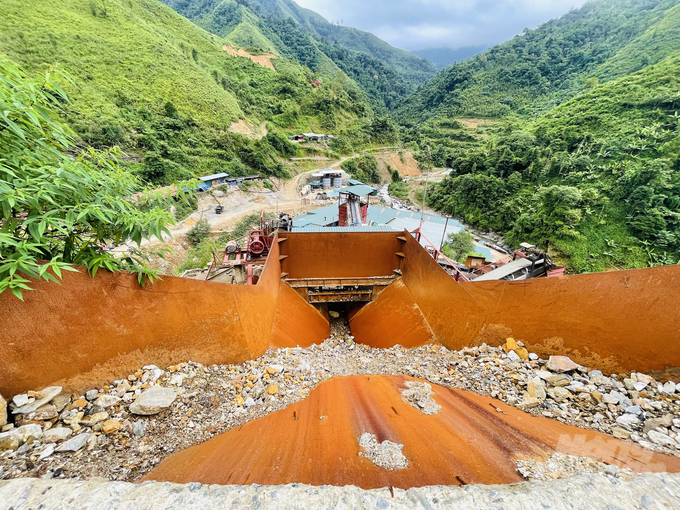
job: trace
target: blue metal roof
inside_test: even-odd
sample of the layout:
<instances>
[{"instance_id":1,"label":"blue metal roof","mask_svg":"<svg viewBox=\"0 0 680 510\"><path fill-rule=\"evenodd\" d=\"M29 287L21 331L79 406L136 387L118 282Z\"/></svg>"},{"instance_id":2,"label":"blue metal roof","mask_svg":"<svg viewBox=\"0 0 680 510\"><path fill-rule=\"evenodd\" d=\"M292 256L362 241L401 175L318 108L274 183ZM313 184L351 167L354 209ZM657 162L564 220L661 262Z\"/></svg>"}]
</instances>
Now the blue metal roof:
<instances>
[{"instance_id":1,"label":"blue metal roof","mask_svg":"<svg viewBox=\"0 0 680 510\"><path fill-rule=\"evenodd\" d=\"M334 203L333 205L324 207L310 211L305 214L298 216L293 219L293 223L295 227L304 227L312 225L315 226L325 226L337 222L339 219L338 205Z\"/></svg>"},{"instance_id":2,"label":"blue metal roof","mask_svg":"<svg viewBox=\"0 0 680 510\"><path fill-rule=\"evenodd\" d=\"M352 186L360 185L364 185L365 183L355 179L348 179L348 184Z\"/></svg>"},{"instance_id":3,"label":"blue metal roof","mask_svg":"<svg viewBox=\"0 0 680 510\"><path fill-rule=\"evenodd\" d=\"M360 184L334 190L329 193L329 196L334 197L338 197L340 194L347 193L362 197L364 196L377 194L377 189L370 186L364 184Z\"/></svg>"}]
</instances>

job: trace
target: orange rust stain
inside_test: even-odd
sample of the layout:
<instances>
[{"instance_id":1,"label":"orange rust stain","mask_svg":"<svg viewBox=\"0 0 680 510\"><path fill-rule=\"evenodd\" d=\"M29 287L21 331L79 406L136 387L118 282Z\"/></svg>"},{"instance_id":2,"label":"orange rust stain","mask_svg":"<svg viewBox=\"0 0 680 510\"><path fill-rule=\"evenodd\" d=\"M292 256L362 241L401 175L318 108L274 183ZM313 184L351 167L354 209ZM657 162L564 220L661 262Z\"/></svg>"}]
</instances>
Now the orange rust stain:
<instances>
[{"instance_id":1,"label":"orange rust stain","mask_svg":"<svg viewBox=\"0 0 680 510\"><path fill-rule=\"evenodd\" d=\"M307 302L293 289L289 285L281 281L271 339L272 346L276 348L295 347L308 347L316 343L320 343L330 336L330 328L328 319Z\"/></svg>"},{"instance_id":2,"label":"orange rust stain","mask_svg":"<svg viewBox=\"0 0 680 510\"><path fill-rule=\"evenodd\" d=\"M295 233L281 234L287 240L281 243L281 254L288 257L281 262L283 272L289 273L289 278L342 278L382 276L392 276L394 270L399 268L400 261L396 253L401 251L403 244L396 238L403 235L399 232L375 232L371 233Z\"/></svg>"},{"instance_id":3,"label":"orange rust stain","mask_svg":"<svg viewBox=\"0 0 680 510\"><path fill-rule=\"evenodd\" d=\"M463 391L433 385L434 399L443 407L439 414L427 416L403 401L400 394L409 378L405 376L355 376L327 381L312 391L307 399L203 443L170 456L141 479L182 483L197 482L212 484L256 484L273 485L295 483L318 485L354 485L367 489L389 486L405 488L429 485L483 484L513 483L523 480L516 471L516 460L530 458L544 460L555 452L589 457L636 471L680 471L680 458L654 453L637 446L594 431L577 428L543 418L536 418L495 400ZM409 462L409 467L398 472L381 469L359 454L358 438L365 432L374 433L380 443L386 439L405 446L402 451Z\"/></svg>"},{"instance_id":4,"label":"orange rust stain","mask_svg":"<svg viewBox=\"0 0 680 510\"><path fill-rule=\"evenodd\" d=\"M499 346L505 334L525 342L530 350L540 355L565 354L582 364L608 372L661 370L680 366L680 306L676 303L680 290L680 266L672 266L511 282L506 281L457 283L444 272L409 234L406 240L403 279L439 341L454 350L484 342Z\"/></svg>"},{"instance_id":5,"label":"orange rust stain","mask_svg":"<svg viewBox=\"0 0 680 510\"><path fill-rule=\"evenodd\" d=\"M79 273L64 273L63 285L36 281L32 285L36 290L25 293L25 302L19 301L7 292L0 294L0 319L3 340L0 344L0 394L11 396L26 390L42 388L57 381L74 391L109 382L144 365L155 364L162 366L189 360L204 363L238 363L258 357L269 347L280 282L278 246L276 242L258 284L254 286L224 284L163 276L163 280L141 287L132 274L99 272L93 279L82 266Z\"/></svg>"},{"instance_id":6,"label":"orange rust stain","mask_svg":"<svg viewBox=\"0 0 680 510\"><path fill-rule=\"evenodd\" d=\"M362 342L377 348L388 348L398 344L408 348L438 342L410 292L400 278L378 295L376 299L362 308L350 318L351 333Z\"/></svg>"}]
</instances>

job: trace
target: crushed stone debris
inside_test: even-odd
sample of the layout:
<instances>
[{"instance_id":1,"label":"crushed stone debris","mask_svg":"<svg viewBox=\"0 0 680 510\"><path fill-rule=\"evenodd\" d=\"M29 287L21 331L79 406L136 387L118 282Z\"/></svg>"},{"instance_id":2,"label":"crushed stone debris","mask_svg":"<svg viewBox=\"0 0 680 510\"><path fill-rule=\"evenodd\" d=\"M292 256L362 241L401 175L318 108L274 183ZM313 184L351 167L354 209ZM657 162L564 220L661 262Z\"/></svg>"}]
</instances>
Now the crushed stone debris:
<instances>
[{"instance_id":1,"label":"crushed stone debris","mask_svg":"<svg viewBox=\"0 0 680 510\"><path fill-rule=\"evenodd\" d=\"M438 414L442 407L432 399L433 392L430 384L413 381L407 381L405 384L409 389L402 391L402 396L405 402L409 403L413 407L427 415L431 415Z\"/></svg>"},{"instance_id":2,"label":"crushed stone debris","mask_svg":"<svg viewBox=\"0 0 680 510\"><path fill-rule=\"evenodd\" d=\"M401 470L408 467L408 461L402 452L404 445L398 444L388 440L379 443L375 435L366 431L359 439L359 444L364 450L364 452L359 452L359 456L369 459L380 468L390 470Z\"/></svg>"},{"instance_id":3,"label":"crushed stone debris","mask_svg":"<svg viewBox=\"0 0 680 510\"><path fill-rule=\"evenodd\" d=\"M332 334L322 344L309 347L268 350L260 358L240 364L206 366L190 361L164 368L149 365L108 384L74 396L61 391L40 407L26 414L12 412L57 391L55 387L21 396L6 396L9 422L0 431L0 479L34 477L84 480L97 476L114 481L136 481L172 453L203 442L233 428L282 409L307 397L310 391L330 378L357 375L406 375L439 385L465 390L492 397L531 414L598 431L632 442L651 450L680 456L680 385L661 384L648 375L640 373L603 375L600 371L572 365L561 359L543 359L531 352L525 360L514 351L523 354L521 342L513 341L502 347L480 346L451 351L437 344L410 349L398 346L383 350L355 343L344 318L331 320ZM143 406L132 406L149 388L164 388L162 401L155 401L143 410L156 414L139 415L132 412ZM69 448L59 448L70 440Z\"/></svg>"},{"instance_id":4,"label":"crushed stone debris","mask_svg":"<svg viewBox=\"0 0 680 510\"><path fill-rule=\"evenodd\" d=\"M571 476L583 474L594 474L611 476L618 478L629 478L637 475L631 469L621 469L614 465L609 465L589 458L556 453L545 462L533 460L517 460L517 472L529 481L547 481L571 477Z\"/></svg>"}]
</instances>

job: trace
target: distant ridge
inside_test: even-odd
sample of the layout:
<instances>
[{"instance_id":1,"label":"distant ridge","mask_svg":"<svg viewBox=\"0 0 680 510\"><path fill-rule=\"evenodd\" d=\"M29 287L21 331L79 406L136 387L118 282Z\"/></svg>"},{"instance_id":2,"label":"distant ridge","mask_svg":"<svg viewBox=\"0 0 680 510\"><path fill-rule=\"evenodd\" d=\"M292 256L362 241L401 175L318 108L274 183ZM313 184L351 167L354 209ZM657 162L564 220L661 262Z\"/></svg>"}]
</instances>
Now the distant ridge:
<instances>
[{"instance_id":1,"label":"distant ridge","mask_svg":"<svg viewBox=\"0 0 680 510\"><path fill-rule=\"evenodd\" d=\"M445 47L437 48L428 48L411 52L427 60L433 64L437 70L442 70L452 65L462 62L479 54L486 50L489 46L483 45L477 46L469 46L453 49Z\"/></svg>"}]
</instances>

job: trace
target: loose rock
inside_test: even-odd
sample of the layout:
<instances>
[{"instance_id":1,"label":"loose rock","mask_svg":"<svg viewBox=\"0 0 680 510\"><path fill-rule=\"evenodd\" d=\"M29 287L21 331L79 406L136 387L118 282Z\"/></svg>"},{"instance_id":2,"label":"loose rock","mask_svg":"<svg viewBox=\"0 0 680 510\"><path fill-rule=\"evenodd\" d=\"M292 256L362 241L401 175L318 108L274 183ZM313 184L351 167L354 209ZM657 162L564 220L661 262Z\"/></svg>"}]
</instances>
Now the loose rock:
<instances>
[{"instance_id":1,"label":"loose rock","mask_svg":"<svg viewBox=\"0 0 680 510\"><path fill-rule=\"evenodd\" d=\"M88 442L91 438L95 437L94 434L86 433L82 433L65 442L61 446L56 449L56 451L61 453L72 452L76 452L82 449Z\"/></svg>"},{"instance_id":2,"label":"loose rock","mask_svg":"<svg viewBox=\"0 0 680 510\"><path fill-rule=\"evenodd\" d=\"M7 424L7 403L3 398L1 394L0 397L0 427L1 427Z\"/></svg>"},{"instance_id":3,"label":"loose rock","mask_svg":"<svg viewBox=\"0 0 680 510\"><path fill-rule=\"evenodd\" d=\"M174 401L176 397L175 391L169 388L153 387L144 391L135 402L130 405L130 412L139 415L151 415L158 414L161 410L170 406Z\"/></svg>"},{"instance_id":4,"label":"loose rock","mask_svg":"<svg viewBox=\"0 0 680 510\"><path fill-rule=\"evenodd\" d=\"M378 443L375 435L371 433L366 432L359 438L359 444L364 450L364 452L359 452L359 456L364 457L370 460L379 467L389 470L400 470L408 467L408 461L402 452L403 445L397 444L388 440Z\"/></svg>"},{"instance_id":5,"label":"loose rock","mask_svg":"<svg viewBox=\"0 0 680 510\"><path fill-rule=\"evenodd\" d=\"M554 372L561 373L577 370L581 366L576 363L572 361L569 357L565 356L550 356L549 360L546 366L548 369Z\"/></svg>"},{"instance_id":6,"label":"loose rock","mask_svg":"<svg viewBox=\"0 0 680 510\"><path fill-rule=\"evenodd\" d=\"M48 387L37 393L36 401L14 409L11 413L15 414L27 414L35 411L39 408L48 403L62 391L62 387Z\"/></svg>"}]
</instances>

